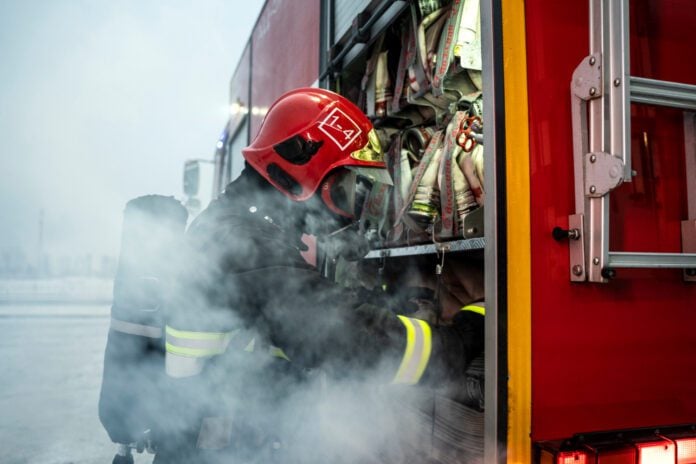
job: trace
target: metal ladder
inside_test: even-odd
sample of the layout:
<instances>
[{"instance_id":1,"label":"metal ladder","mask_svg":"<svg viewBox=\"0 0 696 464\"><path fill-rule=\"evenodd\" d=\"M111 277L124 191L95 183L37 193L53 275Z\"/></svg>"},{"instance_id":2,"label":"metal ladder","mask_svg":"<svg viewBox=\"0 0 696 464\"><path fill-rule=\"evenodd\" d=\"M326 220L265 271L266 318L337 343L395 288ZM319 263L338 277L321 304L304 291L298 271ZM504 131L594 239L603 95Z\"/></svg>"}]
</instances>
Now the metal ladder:
<instances>
[{"instance_id":1,"label":"metal ladder","mask_svg":"<svg viewBox=\"0 0 696 464\"><path fill-rule=\"evenodd\" d=\"M590 0L590 55L584 58L574 71L571 86L576 214L569 215L569 228L564 234L569 238L570 254L570 280L575 281L606 282L614 276L617 268L682 268L686 280L696 281L696 174L696 86L679 83L629 76L629 27L628 0ZM631 113L630 106L631 102L659 106L672 107L684 110L684 124L688 205L688 219L682 222L682 253L619 252L609 250L609 193L623 182L631 181Z\"/></svg>"}]
</instances>

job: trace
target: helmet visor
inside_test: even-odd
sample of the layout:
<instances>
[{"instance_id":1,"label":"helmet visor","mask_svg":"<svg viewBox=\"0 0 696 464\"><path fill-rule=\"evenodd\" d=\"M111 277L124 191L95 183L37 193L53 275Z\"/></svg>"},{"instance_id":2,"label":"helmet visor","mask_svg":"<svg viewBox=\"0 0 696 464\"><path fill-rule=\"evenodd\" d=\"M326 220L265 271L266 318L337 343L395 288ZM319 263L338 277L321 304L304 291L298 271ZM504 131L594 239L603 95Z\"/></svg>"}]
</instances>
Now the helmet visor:
<instances>
[{"instance_id":1,"label":"helmet visor","mask_svg":"<svg viewBox=\"0 0 696 464\"><path fill-rule=\"evenodd\" d=\"M326 177L321 186L321 197L326 206L334 213L347 218L354 218L355 210L356 173L346 169L337 169Z\"/></svg>"},{"instance_id":2,"label":"helmet visor","mask_svg":"<svg viewBox=\"0 0 696 464\"><path fill-rule=\"evenodd\" d=\"M329 175L322 184L321 189L321 197L328 209L340 216L351 219L359 219L374 182L369 178L362 175L352 169L338 169Z\"/></svg>"}]
</instances>

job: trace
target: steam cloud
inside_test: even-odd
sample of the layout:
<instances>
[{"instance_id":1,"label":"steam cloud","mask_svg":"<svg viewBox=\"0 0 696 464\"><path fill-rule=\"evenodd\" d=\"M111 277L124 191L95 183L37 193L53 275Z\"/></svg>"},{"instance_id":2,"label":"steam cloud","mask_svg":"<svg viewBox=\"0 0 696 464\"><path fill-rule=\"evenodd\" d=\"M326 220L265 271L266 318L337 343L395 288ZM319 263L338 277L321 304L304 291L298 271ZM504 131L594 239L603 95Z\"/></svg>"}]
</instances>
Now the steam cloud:
<instances>
[{"instance_id":1,"label":"steam cloud","mask_svg":"<svg viewBox=\"0 0 696 464\"><path fill-rule=\"evenodd\" d=\"M129 228L125 227L120 272L142 274L143 269L160 274L159 296L164 298L166 320L176 328L187 330L241 330L242 345L231 343L224 354L208 360L201 376L173 380L163 375L162 358L154 356L147 367L160 375L121 375L114 390L135 391L134 403L116 408L138 407L154 417L152 428L160 447L172 445L170 437L196 438L201 417L224 417L229 428L231 450L203 452L213 462L226 462L230 455L241 462L330 463L425 462L456 462L464 457L474 462L482 455L482 412L449 399L446 386L440 389L388 385L400 358L390 352L375 353L371 369L352 363L350 349L361 350L364 346L346 347L346 362L328 365L321 362L324 353L286 349L291 362L269 356L259 348L269 339L270 326L257 312L275 315L296 342L306 340L306 347L317 346L316 340L351 330L331 306L342 294L333 286L309 289L290 274L280 288L267 287L269 280L252 281L233 278L228 269L242 270L264 260L267 253L297 253L298 238L281 232L303 223L302 227L325 233L338 227L323 220L318 206L309 203L301 216L263 218L267 212L292 211L283 205L284 197L252 197L246 204L256 206L255 218L244 211L213 208L216 222L228 222L236 227L201 232L211 221L191 225L205 239L183 244L158 223L144 216L132 215L130 227L142 235L128 239ZM416 260L409 270L400 262L386 269L386 278L403 279L403 293L393 293L388 300L366 290L374 305L397 303L393 308L403 313L409 300L413 301L412 285L434 286L423 279L423 263ZM352 277L351 281L374 289L379 285L374 268L360 271L360 267L374 264L343 263L343 273ZM290 313L297 296L312 293L314 320L305 320ZM471 301L481 297L482 285L475 277L471 288L458 289ZM243 230L264 241L263 248L233 233ZM263 295L272 307L245 306L256 295ZM420 305L421 317L434 319L438 317L430 307ZM244 351L244 344L254 338L258 348L252 353ZM125 346L126 353L110 353L116 357L133 357L132 346ZM272 199L273 204L262 203L263 199ZM323 343L341 343L338 338ZM152 296L141 292L139 298Z\"/></svg>"}]
</instances>

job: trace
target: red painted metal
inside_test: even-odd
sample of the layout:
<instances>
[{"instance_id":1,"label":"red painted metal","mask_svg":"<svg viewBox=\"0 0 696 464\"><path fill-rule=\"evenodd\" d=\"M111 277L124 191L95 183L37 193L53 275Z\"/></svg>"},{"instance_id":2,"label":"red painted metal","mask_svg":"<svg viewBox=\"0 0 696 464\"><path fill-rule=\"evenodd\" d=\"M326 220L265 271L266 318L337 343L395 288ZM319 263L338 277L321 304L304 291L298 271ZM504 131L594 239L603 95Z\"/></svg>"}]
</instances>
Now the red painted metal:
<instances>
[{"instance_id":1,"label":"red painted metal","mask_svg":"<svg viewBox=\"0 0 696 464\"><path fill-rule=\"evenodd\" d=\"M252 33L252 109L258 109L251 114L251 140L256 136L263 117L263 111L284 93L295 88L309 86L317 80L319 74L320 0L268 0Z\"/></svg>"},{"instance_id":2,"label":"red painted metal","mask_svg":"<svg viewBox=\"0 0 696 464\"><path fill-rule=\"evenodd\" d=\"M250 109L249 92L251 65L251 46L249 42L244 50L230 81L230 105L235 104L240 105L240 111L231 115L229 125L229 133L234 134L238 126L243 120L248 113L244 113Z\"/></svg>"},{"instance_id":3,"label":"red painted metal","mask_svg":"<svg viewBox=\"0 0 696 464\"><path fill-rule=\"evenodd\" d=\"M568 276L568 244L553 241L551 231L556 224L566 228L569 214L574 214L572 144L569 83L574 68L589 51L588 1L557 2L526 0L531 189L532 293L532 435L533 441L563 438L579 432L693 422L696 417L696 285L683 282L680 270L619 270L617 279L608 284L570 283ZM679 221L686 218L683 129L680 111L633 106L633 167L640 172L634 183L621 186L611 201L612 230L611 245L612 251L680 251ZM696 10L690 0L641 0L632 2L632 75L696 84L696 53L692 37L696 19Z\"/></svg>"}]
</instances>

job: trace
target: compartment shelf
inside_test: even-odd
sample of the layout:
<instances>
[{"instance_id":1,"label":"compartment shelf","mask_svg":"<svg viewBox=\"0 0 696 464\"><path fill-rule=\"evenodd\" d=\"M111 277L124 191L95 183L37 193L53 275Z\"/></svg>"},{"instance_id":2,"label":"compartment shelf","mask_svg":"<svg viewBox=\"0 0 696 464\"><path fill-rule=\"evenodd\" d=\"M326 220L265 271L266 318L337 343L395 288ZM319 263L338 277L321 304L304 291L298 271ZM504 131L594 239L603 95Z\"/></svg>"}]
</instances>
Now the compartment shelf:
<instances>
[{"instance_id":1,"label":"compartment shelf","mask_svg":"<svg viewBox=\"0 0 696 464\"><path fill-rule=\"evenodd\" d=\"M369 259L420 255L433 254L443 252L455 252L481 250L485 248L485 237L449 241L445 241L436 243L430 243L401 247L387 248L371 250L363 259Z\"/></svg>"}]
</instances>

